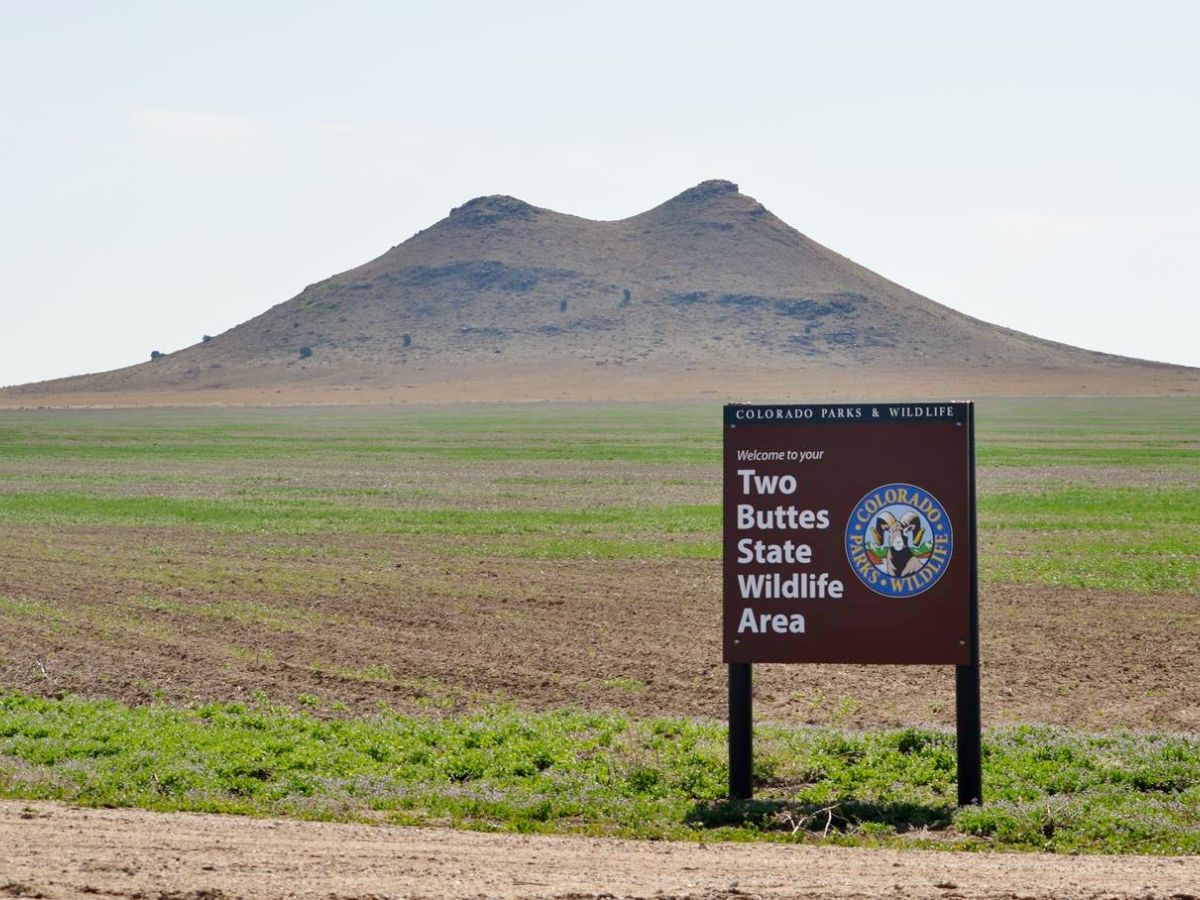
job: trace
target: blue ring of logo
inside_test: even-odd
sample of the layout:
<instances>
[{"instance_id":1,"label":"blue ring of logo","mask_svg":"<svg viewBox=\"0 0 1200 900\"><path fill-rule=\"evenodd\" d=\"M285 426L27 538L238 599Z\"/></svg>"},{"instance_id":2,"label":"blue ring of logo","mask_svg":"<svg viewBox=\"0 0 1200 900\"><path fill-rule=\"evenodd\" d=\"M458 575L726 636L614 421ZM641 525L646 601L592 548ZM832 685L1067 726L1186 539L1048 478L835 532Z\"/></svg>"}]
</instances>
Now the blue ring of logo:
<instances>
[{"instance_id":1,"label":"blue ring of logo","mask_svg":"<svg viewBox=\"0 0 1200 900\"><path fill-rule=\"evenodd\" d=\"M931 588L945 573L953 554L953 528L946 510L932 494L912 484L890 483L871 490L856 504L847 521L845 537L846 556L852 570L861 582L872 591L885 597L904 598L915 596Z\"/></svg>"}]
</instances>

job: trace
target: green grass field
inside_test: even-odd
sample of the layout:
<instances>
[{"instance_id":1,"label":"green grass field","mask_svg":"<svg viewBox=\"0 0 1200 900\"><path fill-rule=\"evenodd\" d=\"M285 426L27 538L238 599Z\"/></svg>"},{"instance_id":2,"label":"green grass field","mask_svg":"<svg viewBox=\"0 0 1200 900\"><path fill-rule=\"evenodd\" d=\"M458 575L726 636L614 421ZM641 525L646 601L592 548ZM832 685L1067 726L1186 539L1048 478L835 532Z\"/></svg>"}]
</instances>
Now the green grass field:
<instances>
[{"instance_id":1,"label":"green grass field","mask_svg":"<svg viewBox=\"0 0 1200 900\"><path fill-rule=\"evenodd\" d=\"M402 584L414 593L395 602L415 610L427 595L464 618L483 603L540 600L542 589L523 573L621 571L652 562L682 597L719 561L720 417L712 405L514 407L145 410L0 412L0 533L6 548L0 586L0 671L22 672L24 636L52 645L85 637L117 647L178 646L239 631L255 637L223 645L224 663L252 674L274 664L343 684L408 689L453 712L356 716L337 701L300 692L287 701L166 703L157 688L126 687L113 695L149 703L87 699L10 692L0 699L0 795L97 804L650 837L757 838L1110 852L1200 853L1200 748L1194 736L1017 726L991 729L986 737L986 808L954 811L953 741L943 730L763 726L758 763L761 803L725 805L723 729L711 721L593 710L539 711L480 702L472 713L457 711L463 691L420 673L400 675L372 657L333 657L323 638L358 621L340 599L353 596L362 616ZM1171 627L1190 635L1200 614L1187 600L1200 594L1200 400L1182 399L986 401L979 412L980 560L984 586L1028 585L1133 597L1144 629L1147 597L1173 597ZM640 674L563 672L618 705L623 697L645 709L655 697ZM396 571L392 545L440 570ZM493 619L514 630L530 619L515 606L496 606ZM501 579L487 568L511 560Z\"/></svg>"},{"instance_id":2,"label":"green grass field","mask_svg":"<svg viewBox=\"0 0 1200 900\"><path fill-rule=\"evenodd\" d=\"M381 534L503 538L485 543L488 553L549 559L599 557L645 559L684 557L718 559L720 430L710 406L562 408L541 405L508 409L402 410L379 409L17 412L0 414L0 525L180 528L272 535ZM978 455L981 477L982 577L993 581L1149 591L1195 591L1200 580L1200 410L1195 400L994 401L981 407Z\"/></svg>"},{"instance_id":3,"label":"green grass field","mask_svg":"<svg viewBox=\"0 0 1200 900\"><path fill-rule=\"evenodd\" d=\"M175 810L661 839L804 840L975 849L991 847L1064 852L1200 853L1200 738L1129 734L1087 735L1060 729L1022 727L989 732L985 742L985 775L990 800L984 808L954 808L954 736L946 732L912 729L869 733L770 726L758 730L756 764L761 800L727 803L725 795L724 729L716 723L677 719L631 720L611 714L570 711L536 714L500 709L457 720L390 716L348 720L253 705L212 705L190 709L12 696L0 699L0 796Z\"/></svg>"}]
</instances>

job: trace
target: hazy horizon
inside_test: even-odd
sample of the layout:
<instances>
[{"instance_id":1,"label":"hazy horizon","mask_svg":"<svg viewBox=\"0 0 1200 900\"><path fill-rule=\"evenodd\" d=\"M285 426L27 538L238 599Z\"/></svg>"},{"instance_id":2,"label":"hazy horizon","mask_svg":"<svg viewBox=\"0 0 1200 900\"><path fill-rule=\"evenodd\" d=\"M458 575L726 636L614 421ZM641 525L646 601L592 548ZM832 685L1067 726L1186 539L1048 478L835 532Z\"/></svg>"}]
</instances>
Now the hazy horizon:
<instances>
[{"instance_id":1,"label":"hazy horizon","mask_svg":"<svg viewBox=\"0 0 1200 900\"><path fill-rule=\"evenodd\" d=\"M1029 2L974 10L951 4L742 4L610 4L567 9L559 5L454 3L409 9L381 3L240 5L7 7L0 11L0 71L14 88L0 98L5 215L0 220L5 326L0 332L0 385L128 366L224 331L297 294L304 286L372 259L476 195L503 193L558 211L602 220L632 216L707 178L727 178L806 235L907 288L980 319L1094 350L1200 367L1200 318L1188 277L1200 232L1200 128L1193 111L1200 107L1200 6L1166 2L1139 8L1079 1L1047 9Z\"/></svg>"}]
</instances>

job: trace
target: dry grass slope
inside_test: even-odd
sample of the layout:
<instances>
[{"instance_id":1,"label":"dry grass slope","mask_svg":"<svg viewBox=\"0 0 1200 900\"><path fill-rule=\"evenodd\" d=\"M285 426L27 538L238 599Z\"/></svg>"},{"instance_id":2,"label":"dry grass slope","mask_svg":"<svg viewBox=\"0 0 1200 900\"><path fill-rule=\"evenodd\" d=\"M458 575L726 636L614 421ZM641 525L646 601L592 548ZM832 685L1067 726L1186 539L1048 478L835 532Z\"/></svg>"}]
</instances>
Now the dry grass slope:
<instances>
[{"instance_id":1,"label":"dry grass slope","mask_svg":"<svg viewBox=\"0 0 1200 900\"><path fill-rule=\"evenodd\" d=\"M0 391L0 405L216 402L562 399L657 399L955 393L992 394L1200 393L1200 371L1089 352L975 320L894 284L807 238L727 181L707 181L638 216L611 222L586 220L500 196L478 197L371 262L327 279L226 333L150 362L124 369ZM898 388L893 374L899 365L906 374Z\"/></svg>"}]
</instances>

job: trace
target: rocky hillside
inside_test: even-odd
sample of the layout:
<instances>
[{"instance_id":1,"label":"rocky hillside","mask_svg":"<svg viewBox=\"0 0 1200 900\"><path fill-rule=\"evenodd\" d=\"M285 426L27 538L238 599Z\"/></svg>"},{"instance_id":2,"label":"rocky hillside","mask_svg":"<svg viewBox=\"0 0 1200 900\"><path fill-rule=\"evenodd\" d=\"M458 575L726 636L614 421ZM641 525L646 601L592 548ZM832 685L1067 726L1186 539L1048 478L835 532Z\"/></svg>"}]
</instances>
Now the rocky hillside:
<instances>
[{"instance_id":1,"label":"rocky hillside","mask_svg":"<svg viewBox=\"0 0 1200 900\"><path fill-rule=\"evenodd\" d=\"M1007 377L1014 372L1148 369L1190 372L1081 350L978 321L907 290L812 241L727 181L706 181L644 213L618 221L594 221L543 209L508 196L478 197L451 211L447 217L364 265L309 286L301 294L210 340L134 367L13 390L40 392L166 391L366 384L379 387L471 375L572 371L576 378L614 366L630 372L861 369L874 372L897 362L910 371L967 369Z\"/></svg>"}]
</instances>

